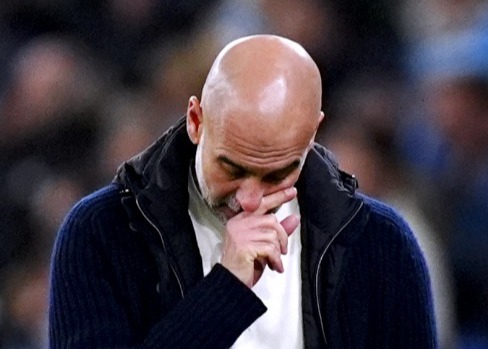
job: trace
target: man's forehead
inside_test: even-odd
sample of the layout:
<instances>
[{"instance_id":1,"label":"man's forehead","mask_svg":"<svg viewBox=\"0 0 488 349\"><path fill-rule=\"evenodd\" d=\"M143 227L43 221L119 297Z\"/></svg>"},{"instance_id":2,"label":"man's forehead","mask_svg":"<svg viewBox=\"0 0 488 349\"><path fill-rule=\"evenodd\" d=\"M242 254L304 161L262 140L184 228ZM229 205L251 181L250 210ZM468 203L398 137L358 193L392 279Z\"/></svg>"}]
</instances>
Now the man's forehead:
<instances>
[{"instance_id":1,"label":"man's forehead","mask_svg":"<svg viewBox=\"0 0 488 349\"><path fill-rule=\"evenodd\" d=\"M255 144L261 146L280 147L289 142L293 142L302 135L308 133L306 129L308 125L298 120L291 120L294 118L284 116L284 111L279 109L275 111L275 116L270 113L264 113L251 107L243 106L243 108L226 106L217 116L212 118L208 123L208 132L223 141L231 140L246 143ZM300 113L296 111L296 119L300 119Z\"/></svg>"}]
</instances>

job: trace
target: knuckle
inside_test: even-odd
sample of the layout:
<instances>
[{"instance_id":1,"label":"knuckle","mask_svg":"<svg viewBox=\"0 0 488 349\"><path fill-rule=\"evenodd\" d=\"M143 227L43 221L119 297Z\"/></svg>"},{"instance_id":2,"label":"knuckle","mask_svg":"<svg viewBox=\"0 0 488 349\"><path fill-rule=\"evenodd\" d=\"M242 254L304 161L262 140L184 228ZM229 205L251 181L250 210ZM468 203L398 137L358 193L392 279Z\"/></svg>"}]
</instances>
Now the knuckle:
<instances>
[{"instance_id":1,"label":"knuckle","mask_svg":"<svg viewBox=\"0 0 488 349\"><path fill-rule=\"evenodd\" d=\"M273 255L275 253L276 249L274 244L273 243L269 243L265 245L265 250L268 255Z\"/></svg>"},{"instance_id":2,"label":"knuckle","mask_svg":"<svg viewBox=\"0 0 488 349\"><path fill-rule=\"evenodd\" d=\"M275 215L273 214L266 214L265 217L265 223L270 226L274 226L279 223Z\"/></svg>"}]
</instances>

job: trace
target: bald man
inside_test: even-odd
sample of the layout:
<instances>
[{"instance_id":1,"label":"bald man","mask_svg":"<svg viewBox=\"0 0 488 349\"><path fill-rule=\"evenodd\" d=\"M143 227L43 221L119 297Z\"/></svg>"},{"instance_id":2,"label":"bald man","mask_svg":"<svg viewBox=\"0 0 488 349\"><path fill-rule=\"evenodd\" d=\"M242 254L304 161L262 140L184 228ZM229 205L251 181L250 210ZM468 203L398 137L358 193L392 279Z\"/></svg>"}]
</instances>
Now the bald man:
<instances>
[{"instance_id":1,"label":"bald man","mask_svg":"<svg viewBox=\"0 0 488 349\"><path fill-rule=\"evenodd\" d=\"M324 115L321 110L321 78L316 64L300 45L282 37L259 35L239 39L226 46L217 57L209 72L200 99L190 96L186 116L145 151L121 166L114 182L83 199L70 212L59 232L53 253L49 323L51 348L436 348L436 340L428 273L421 253L409 227L392 209L357 192L355 179L337 168L328 151L313 141Z\"/></svg>"}]
</instances>

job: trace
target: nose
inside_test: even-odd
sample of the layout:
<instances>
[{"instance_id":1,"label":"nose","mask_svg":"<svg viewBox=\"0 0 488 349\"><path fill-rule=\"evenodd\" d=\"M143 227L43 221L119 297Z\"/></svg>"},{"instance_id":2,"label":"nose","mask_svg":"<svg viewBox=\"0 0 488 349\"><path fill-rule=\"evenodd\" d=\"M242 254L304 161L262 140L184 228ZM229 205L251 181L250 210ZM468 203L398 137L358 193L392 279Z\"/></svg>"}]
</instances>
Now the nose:
<instances>
[{"instance_id":1,"label":"nose","mask_svg":"<svg viewBox=\"0 0 488 349\"><path fill-rule=\"evenodd\" d=\"M243 211L248 212L253 212L257 210L261 203L265 190L264 186L256 179L252 178L248 178L242 182L238 189L236 193L236 199L240 205Z\"/></svg>"}]
</instances>

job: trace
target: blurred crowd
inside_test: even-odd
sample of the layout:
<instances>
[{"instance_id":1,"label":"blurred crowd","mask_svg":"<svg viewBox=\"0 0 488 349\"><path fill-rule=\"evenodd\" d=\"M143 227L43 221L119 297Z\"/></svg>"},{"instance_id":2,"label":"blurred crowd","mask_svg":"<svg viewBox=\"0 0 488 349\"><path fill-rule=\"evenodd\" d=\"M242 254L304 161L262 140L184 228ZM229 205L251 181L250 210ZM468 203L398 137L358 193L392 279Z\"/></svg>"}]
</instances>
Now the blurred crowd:
<instances>
[{"instance_id":1,"label":"blurred crowd","mask_svg":"<svg viewBox=\"0 0 488 349\"><path fill-rule=\"evenodd\" d=\"M417 235L431 272L441 349L488 349L488 1L478 0L279 0L68 0L8 0L0 2L0 271L0 349L47 349L47 312L50 251L59 225L71 206L85 194L111 181L119 164L148 146L185 112L189 95L198 95L215 54L230 40L248 34L275 33L298 41L311 53L323 74L325 121L317 140L332 150L342 168L357 175L361 191L391 203L405 216Z\"/></svg>"}]
</instances>

